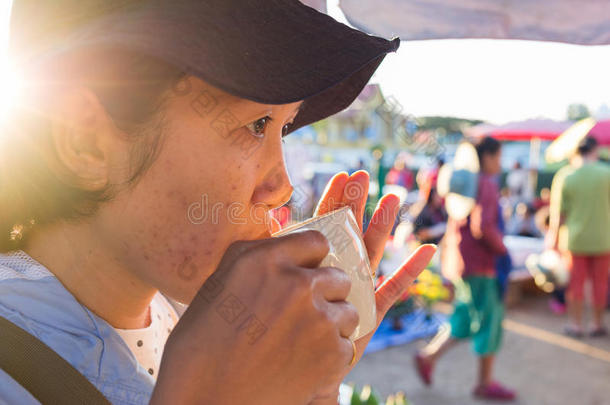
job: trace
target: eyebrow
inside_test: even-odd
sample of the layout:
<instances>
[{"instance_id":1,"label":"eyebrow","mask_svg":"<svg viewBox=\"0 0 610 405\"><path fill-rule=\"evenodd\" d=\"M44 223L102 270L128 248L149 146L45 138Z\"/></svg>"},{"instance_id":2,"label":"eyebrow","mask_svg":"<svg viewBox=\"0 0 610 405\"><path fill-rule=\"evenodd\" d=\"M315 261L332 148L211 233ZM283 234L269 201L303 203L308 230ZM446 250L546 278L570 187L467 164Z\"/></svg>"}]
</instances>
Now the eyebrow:
<instances>
[{"instance_id":1,"label":"eyebrow","mask_svg":"<svg viewBox=\"0 0 610 405\"><path fill-rule=\"evenodd\" d=\"M292 113L296 116L300 112L301 112L305 103L305 101L301 101L299 105L294 109Z\"/></svg>"},{"instance_id":2,"label":"eyebrow","mask_svg":"<svg viewBox=\"0 0 610 405\"><path fill-rule=\"evenodd\" d=\"M293 115L293 117L292 119L296 118L296 117L301 110L302 112L303 107L305 103L304 101L301 101L299 105L293 109L290 115Z\"/></svg>"}]
</instances>

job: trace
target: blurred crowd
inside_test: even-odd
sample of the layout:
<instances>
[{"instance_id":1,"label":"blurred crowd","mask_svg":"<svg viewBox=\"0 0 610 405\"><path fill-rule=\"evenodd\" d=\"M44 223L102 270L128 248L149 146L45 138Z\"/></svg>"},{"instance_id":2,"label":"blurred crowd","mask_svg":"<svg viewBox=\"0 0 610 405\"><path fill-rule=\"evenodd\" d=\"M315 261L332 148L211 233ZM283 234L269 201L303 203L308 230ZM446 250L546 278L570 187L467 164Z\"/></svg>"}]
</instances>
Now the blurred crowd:
<instances>
[{"instance_id":1,"label":"blurred crowd","mask_svg":"<svg viewBox=\"0 0 610 405\"><path fill-rule=\"evenodd\" d=\"M397 242L407 245L434 243L440 246L437 266L430 266L441 274L454 291L454 311L449 320L450 328L444 330L415 357L417 370L424 384L431 384L434 366L443 354L460 341L470 340L479 362L479 376L475 385L475 395L490 399L514 399L517 393L493 379L494 358L501 345L505 295L510 283L513 267L525 267L523 263L513 264L513 258L519 255L520 246L539 246L537 254L528 256L526 274L531 273L531 277L542 290L550 294L550 307L556 314L568 313L565 333L574 338L607 336L603 317L608 303L608 273L610 269L610 165L598 161L598 146L594 138L585 138L568 164L555 174L551 187L542 187L536 192L537 171L525 168L522 162L516 160L511 169L504 173L501 166L502 143L487 136L471 146L481 172L474 173L476 194L468 196L468 188L453 190L453 176L450 185L440 185L439 175L446 167L451 168L457 158L447 159L439 155L433 163L416 170L411 169L413 156L406 152L397 153L392 165L384 168L381 150L372 150L373 159L367 164L363 158L348 171L368 170L375 185L370 192L372 203L384 193L393 193L401 197L402 207L396 222L393 244ZM472 200L472 206L463 218L452 217L447 191ZM583 325L586 280L592 283L592 324L588 329ZM279 221L285 223L291 219L290 204L277 214ZM314 193L322 193L317 188L315 176L311 184ZM512 247L507 236L521 242ZM316 181L324 185L326 179Z\"/></svg>"}]
</instances>

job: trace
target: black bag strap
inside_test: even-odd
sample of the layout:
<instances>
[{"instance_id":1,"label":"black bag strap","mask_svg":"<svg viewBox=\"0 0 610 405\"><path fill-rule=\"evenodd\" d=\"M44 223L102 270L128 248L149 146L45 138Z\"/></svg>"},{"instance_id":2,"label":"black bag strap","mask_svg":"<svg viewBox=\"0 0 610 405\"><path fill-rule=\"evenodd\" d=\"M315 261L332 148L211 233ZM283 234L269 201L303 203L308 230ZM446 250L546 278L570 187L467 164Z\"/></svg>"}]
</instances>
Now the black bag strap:
<instances>
[{"instance_id":1,"label":"black bag strap","mask_svg":"<svg viewBox=\"0 0 610 405\"><path fill-rule=\"evenodd\" d=\"M43 405L76 404L110 405L109 401L78 371L54 351L34 336L4 318L0 316L0 367Z\"/></svg>"}]
</instances>

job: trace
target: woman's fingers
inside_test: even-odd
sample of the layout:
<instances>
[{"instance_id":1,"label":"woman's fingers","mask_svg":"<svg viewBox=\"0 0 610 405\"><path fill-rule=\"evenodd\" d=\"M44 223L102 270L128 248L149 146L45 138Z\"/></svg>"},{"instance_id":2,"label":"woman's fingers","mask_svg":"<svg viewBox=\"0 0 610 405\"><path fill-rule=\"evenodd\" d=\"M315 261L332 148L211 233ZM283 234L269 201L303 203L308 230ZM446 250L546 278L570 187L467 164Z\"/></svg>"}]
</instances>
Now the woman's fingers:
<instances>
[{"instance_id":1,"label":"woman's fingers","mask_svg":"<svg viewBox=\"0 0 610 405\"><path fill-rule=\"evenodd\" d=\"M364 240L367 250L372 270L377 268L382 258L386 243L395 222L396 217L398 213L400 201L399 197L390 194L385 196L380 200L368 226L367 230L364 236Z\"/></svg>"},{"instance_id":2,"label":"woman's fingers","mask_svg":"<svg viewBox=\"0 0 610 405\"><path fill-rule=\"evenodd\" d=\"M351 208L358 222L360 228L362 231L362 222L367 199L370 179L369 174L365 171L358 171L350 176L344 172L339 173L330 180L326 188L315 212L315 216L322 215L347 205Z\"/></svg>"},{"instance_id":3,"label":"woman's fingers","mask_svg":"<svg viewBox=\"0 0 610 405\"><path fill-rule=\"evenodd\" d=\"M362 231L362 222L367 201L370 177L366 171L359 171L349 176L344 172L339 173L330 180L317 207L315 215L322 215L347 205L351 208L358 222L359 227ZM388 195L381 199L374 213L364 238L372 268L377 268L383 254L385 244L393 226L399 207L399 198L393 195Z\"/></svg>"},{"instance_id":4,"label":"woman's fingers","mask_svg":"<svg viewBox=\"0 0 610 405\"><path fill-rule=\"evenodd\" d=\"M400 297L405 290L410 286L420 273L427 265L436 251L436 245L423 245L414 252L395 273L392 277L379 287L375 294L377 310L377 328L389 309ZM357 355L357 359L359 360L372 337L376 329L356 341Z\"/></svg>"},{"instance_id":5,"label":"woman's fingers","mask_svg":"<svg viewBox=\"0 0 610 405\"><path fill-rule=\"evenodd\" d=\"M314 216L322 215L332 211L341 207L342 205L344 189L349 177L349 175L345 172L340 172L333 177L329 182L325 190L315 211Z\"/></svg>"},{"instance_id":6,"label":"woman's fingers","mask_svg":"<svg viewBox=\"0 0 610 405\"><path fill-rule=\"evenodd\" d=\"M345 185L343 194L342 205L351 207L360 229L362 231L363 226L362 225L365 207L368 196L369 183L370 179L369 174L365 171L360 170L350 176Z\"/></svg>"},{"instance_id":7,"label":"woman's fingers","mask_svg":"<svg viewBox=\"0 0 610 405\"><path fill-rule=\"evenodd\" d=\"M391 278L387 279L377 290L375 294L377 309L378 325L389 309L400 297L404 292L414 281L421 272L429 263L437 249L435 245L428 244L419 247L403 264L394 274Z\"/></svg>"},{"instance_id":8,"label":"woman's fingers","mask_svg":"<svg viewBox=\"0 0 610 405\"><path fill-rule=\"evenodd\" d=\"M351 288L351 280L348 274L344 271L340 269L331 267L319 267L314 270L316 276L314 280L314 285L318 287L315 291L319 291L325 301L331 302L344 301L346 300Z\"/></svg>"},{"instance_id":9,"label":"woman's fingers","mask_svg":"<svg viewBox=\"0 0 610 405\"><path fill-rule=\"evenodd\" d=\"M343 301L341 302L329 302L325 305L329 308L324 312L333 318L337 326L337 329L340 336L347 339L356 329L359 323L359 318L357 310L351 303ZM350 344L349 349L350 361L353 354L351 343ZM349 364L349 360L346 364Z\"/></svg>"}]
</instances>

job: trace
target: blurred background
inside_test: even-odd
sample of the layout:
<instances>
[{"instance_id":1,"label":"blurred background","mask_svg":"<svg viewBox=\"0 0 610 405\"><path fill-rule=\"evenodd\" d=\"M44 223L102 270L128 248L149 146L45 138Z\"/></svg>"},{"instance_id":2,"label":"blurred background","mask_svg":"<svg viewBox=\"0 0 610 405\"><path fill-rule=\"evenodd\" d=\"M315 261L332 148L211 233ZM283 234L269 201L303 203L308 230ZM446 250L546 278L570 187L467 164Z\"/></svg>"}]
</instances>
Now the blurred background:
<instances>
[{"instance_id":1,"label":"blurred background","mask_svg":"<svg viewBox=\"0 0 610 405\"><path fill-rule=\"evenodd\" d=\"M504 241L513 262L505 295L504 342L497 361L496 378L515 389L519 404L556 404L561 403L610 404L610 391L605 383L610 375L610 338L576 339L563 335L567 308L562 294L565 284L553 279L553 274L540 275L534 262L545 250L544 238L549 228L550 191L554 175L567 164L575 146L558 154L549 153L549 146L576 123L588 118L587 134L595 124L602 159L607 161L610 112L610 49L609 45L570 43L501 38L510 34L481 33L482 39L451 38L435 39L434 27L421 35L431 39L403 40L410 25L421 21L400 11L398 2L386 1L379 3L329 0L310 3L338 20L376 34L399 35L403 41L397 54L390 54L351 108L302 130L286 139L286 158L295 189L292 201L277 214L282 222L300 221L310 216L328 180L339 171L367 170L371 175L368 215L381 195L390 192L400 195L403 207L379 271L387 276L422 240L417 237L418 220L443 163L452 163L460 141L474 141L489 135L502 143L499 205L505 225ZM414 355L443 328L452 311L453 285L441 276L440 260L436 257L421 280L388 315L362 360L346 380L356 393L346 388L345 401L368 403L368 397L389 404L405 403L438 405L476 403L471 391L477 376L476 362L467 343L450 352L436 367L433 387L423 386L414 367ZM476 11L465 15L451 14L465 23L487 18ZM541 4L537 12L549 12L551 2L529 2ZM485 2L464 2L463 7L483 7ZM397 15L386 25L384 19L393 12ZM599 25L610 31L610 20ZM574 8L576 4L564 1L564 6ZM592 22L585 14L580 22ZM525 30L514 37L530 35ZM450 34L440 29L439 37Z\"/></svg>"}]
</instances>

